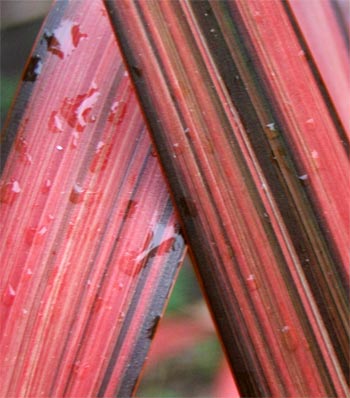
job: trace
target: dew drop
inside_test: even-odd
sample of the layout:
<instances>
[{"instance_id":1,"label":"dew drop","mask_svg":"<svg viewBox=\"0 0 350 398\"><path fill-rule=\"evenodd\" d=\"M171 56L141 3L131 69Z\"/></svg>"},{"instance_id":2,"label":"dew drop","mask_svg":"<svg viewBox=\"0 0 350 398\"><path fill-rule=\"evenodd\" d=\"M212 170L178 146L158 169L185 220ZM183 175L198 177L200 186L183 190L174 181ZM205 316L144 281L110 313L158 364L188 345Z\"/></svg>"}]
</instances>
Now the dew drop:
<instances>
[{"instance_id":1,"label":"dew drop","mask_svg":"<svg viewBox=\"0 0 350 398\"><path fill-rule=\"evenodd\" d=\"M267 126L269 130L272 131L276 131L275 124L276 123L272 122L267 124L266 123L266 128Z\"/></svg>"},{"instance_id":2,"label":"dew drop","mask_svg":"<svg viewBox=\"0 0 350 398\"><path fill-rule=\"evenodd\" d=\"M308 175L306 174L302 174L304 175L299 175L298 178L303 181L307 180L308 179Z\"/></svg>"},{"instance_id":3,"label":"dew drop","mask_svg":"<svg viewBox=\"0 0 350 398\"><path fill-rule=\"evenodd\" d=\"M100 151L105 145L106 144L102 141L99 141L97 144L96 148L96 152Z\"/></svg>"},{"instance_id":4,"label":"dew drop","mask_svg":"<svg viewBox=\"0 0 350 398\"><path fill-rule=\"evenodd\" d=\"M107 166L108 161L112 150L112 145L110 144L108 145L102 141L99 141L96 148L95 154L90 166L90 171L92 172L103 171Z\"/></svg>"},{"instance_id":5,"label":"dew drop","mask_svg":"<svg viewBox=\"0 0 350 398\"><path fill-rule=\"evenodd\" d=\"M310 119L307 119L305 123L308 129L310 130L314 130L315 128L315 122L313 118L308 118Z\"/></svg>"},{"instance_id":6,"label":"dew drop","mask_svg":"<svg viewBox=\"0 0 350 398\"><path fill-rule=\"evenodd\" d=\"M126 211L126 217L128 218L132 218L138 206L138 202L134 200L129 200L128 202L127 200Z\"/></svg>"},{"instance_id":7,"label":"dew drop","mask_svg":"<svg viewBox=\"0 0 350 398\"><path fill-rule=\"evenodd\" d=\"M67 230L67 233L66 238L68 239L72 236L73 230L75 225L74 222L69 222Z\"/></svg>"},{"instance_id":8,"label":"dew drop","mask_svg":"<svg viewBox=\"0 0 350 398\"><path fill-rule=\"evenodd\" d=\"M13 180L10 182L6 183L1 186L0 187L0 201L1 203L5 203L11 205L15 201L19 194L20 194L21 190L19 183L17 180Z\"/></svg>"},{"instance_id":9,"label":"dew drop","mask_svg":"<svg viewBox=\"0 0 350 398\"><path fill-rule=\"evenodd\" d=\"M21 189L19 185L18 181L15 180L12 185L12 192L17 193L21 192Z\"/></svg>"},{"instance_id":10,"label":"dew drop","mask_svg":"<svg viewBox=\"0 0 350 398\"><path fill-rule=\"evenodd\" d=\"M108 121L116 123L118 125L122 122L125 116L127 109L128 103L125 101L115 101L112 105L110 109L110 112L108 116Z\"/></svg>"},{"instance_id":11,"label":"dew drop","mask_svg":"<svg viewBox=\"0 0 350 398\"><path fill-rule=\"evenodd\" d=\"M48 124L49 130L53 133L61 133L63 130L63 123L59 116L58 111L53 111L50 116Z\"/></svg>"},{"instance_id":12,"label":"dew drop","mask_svg":"<svg viewBox=\"0 0 350 398\"><path fill-rule=\"evenodd\" d=\"M31 164L32 162L32 158L30 154L28 152L28 144L26 140L23 136L20 136L16 139L15 144L15 148L16 152L18 152L20 156L20 161L25 163L27 164Z\"/></svg>"},{"instance_id":13,"label":"dew drop","mask_svg":"<svg viewBox=\"0 0 350 398\"><path fill-rule=\"evenodd\" d=\"M81 203L84 199L85 194L85 190L82 186L77 183L75 183L72 189L70 196L70 201L75 204Z\"/></svg>"},{"instance_id":14,"label":"dew drop","mask_svg":"<svg viewBox=\"0 0 350 398\"><path fill-rule=\"evenodd\" d=\"M73 51L77 48L81 40L89 36L85 33L80 32L80 26L72 21L68 19L62 22L59 27L51 32L46 31L44 34L44 39L47 44L47 50L61 59L70 56Z\"/></svg>"},{"instance_id":15,"label":"dew drop","mask_svg":"<svg viewBox=\"0 0 350 398\"><path fill-rule=\"evenodd\" d=\"M51 180L50 179L46 179L43 185L41 190L42 192L42 193L46 194L50 191L52 184Z\"/></svg>"},{"instance_id":16,"label":"dew drop","mask_svg":"<svg viewBox=\"0 0 350 398\"><path fill-rule=\"evenodd\" d=\"M79 43L80 43L81 39L87 38L89 36L85 33L83 33L80 31L80 27L78 24L74 24L71 29L71 33L72 41L74 47L78 47Z\"/></svg>"},{"instance_id":17,"label":"dew drop","mask_svg":"<svg viewBox=\"0 0 350 398\"><path fill-rule=\"evenodd\" d=\"M94 312L99 312L101 310L103 302L104 301L102 297L100 296L98 296L95 301L93 309Z\"/></svg>"},{"instance_id":18,"label":"dew drop","mask_svg":"<svg viewBox=\"0 0 350 398\"><path fill-rule=\"evenodd\" d=\"M73 149L77 148L78 145L79 133L75 131L72 134L73 140L72 138L71 146Z\"/></svg>"},{"instance_id":19,"label":"dew drop","mask_svg":"<svg viewBox=\"0 0 350 398\"><path fill-rule=\"evenodd\" d=\"M247 285L249 289L249 290L253 291L257 290L259 286L255 276L254 274L250 274L246 279Z\"/></svg>"},{"instance_id":20,"label":"dew drop","mask_svg":"<svg viewBox=\"0 0 350 398\"><path fill-rule=\"evenodd\" d=\"M26 230L25 237L27 244L32 245L32 244L37 245L41 245L44 240L46 234L48 230L46 226L41 226L43 227L31 227Z\"/></svg>"},{"instance_id":21,"label":"dew drop","mask_svg":"<svg viewBox=\"0 0 350 398\"><path fill-rule=\"evenodd\" d=\"M122 311L119 313L118 322L122 322L125 318L125 312Z\"/></svg>"},{"instance_id":22,"label":"dew drop","mask_svg":"<svg viewBox=\"0 0 350 398\"><path fill-rule=\"evenodd\" d=\"M287 325L284 325L281 329L282 339L283 343L289 351L294 351L297 349L298 345L298 341L296 333L294 329Z\"/></svg>"},{"instance_id":23,"label":"dew drop","mask_svg":"<svg viewBox=\"0 0 350 398\"><path fill-rule=\"evenodd\" d=\"M56 148L58 151L62 151L63 149L64 148L60 145L57 145Z\"/></svg>"},{"instance_id":24,"label":"dew drop","mask_svg":"<svg viewBox=\"0 0 350 398\"><path fill-rule=\"evenodd\" d=\"M88 123L94 121L90 119L90 114L100 95L100 94L95 86L91 87L86 94L81 94L73 98L66 97L63 102L60 112L60 114L66 121L68 125L76 129L76 131L80 133L84 131Z\"/></svg>"},{"instance_id":25,"label":"dew drop","mask_svg":"<svg viewBox=\"0 0 350 398\"><path fill-rule=\"evenodd\" d=\"M15 142L15 150L22 155L25 155L27 152L28 148L28 144L25 138L21 136L17 138Z\"/></svg>"},{"instance_id":26,"label":"dew drop","mask_svg":"<svg viewBox=\"0 0 350 398\"><path fill-rule=\"evenodd\" d=\"M315 150L314 149L311 153L311 157L314 159L320 158L319 157L319 155L317 151Z\"/></svg>"},{"instance_id":27,"label":"dew drop","mask_svg":"<svg viewBox=\"0 0 350 398\"><path fill-rule=\"evenodd\" d=\"M12 285L9 283L6 288L2 296L2 300L3 304L7 306L11 306L12 305L16 295L16 292Z\"/></svg>"},{"instance_id":28,"label":"dew drop","mask_svg":"<svg viewBox=\"0 0 350 398\"><path fill-rule=\"evenodd\" d=\"M35 82L37 78L40 74L42 69L42 63L41 58L39 55L35 55L31 57L24 73L23 78L24 81Z\"/></svg>"}]
</instances>

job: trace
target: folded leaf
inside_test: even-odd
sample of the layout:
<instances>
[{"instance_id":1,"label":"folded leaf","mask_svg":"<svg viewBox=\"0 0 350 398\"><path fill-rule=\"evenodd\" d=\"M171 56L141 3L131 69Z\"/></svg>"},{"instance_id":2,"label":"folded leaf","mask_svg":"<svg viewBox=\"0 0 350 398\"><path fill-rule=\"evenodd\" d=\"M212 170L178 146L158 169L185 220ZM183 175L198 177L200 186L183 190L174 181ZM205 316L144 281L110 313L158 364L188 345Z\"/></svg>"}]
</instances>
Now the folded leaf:
<instances>
[{"instance_id":1,"label":"folded leaf","mask_svg":"<svg viewBox=\"0 0 350 398\"><path fill-rule=\"evenodd\" d=\"M347 209L349 166L346 154L347 138L336 112L314 66L308 59L309 50L298 34L297 25L286 3L277 1L140 1L108 0L106 4L119 42L133 79L166 175L207 296L242 396L305 397L344 396L348 393L346 382L349 347L346 290L348 270L346 265L349 236L349 214Z\"/></svg>"},{"instance_id":2,"label":"folded leaf","mask_svg":"<svg viewBox=\"0 0 350 398\"><path fill-rule=\"evenodd\" d=\"M12 135L16 135L2 174L0 190L1 251L0 287L1 326L0 355L2 360L0 393L1 397L54 397L131 396L185 249L166 187L150 142L128 75L125 71L102 1L55 2L40 32L24 74L5 132L5 149L10 147Z\"/></svg>"}]
</instances>

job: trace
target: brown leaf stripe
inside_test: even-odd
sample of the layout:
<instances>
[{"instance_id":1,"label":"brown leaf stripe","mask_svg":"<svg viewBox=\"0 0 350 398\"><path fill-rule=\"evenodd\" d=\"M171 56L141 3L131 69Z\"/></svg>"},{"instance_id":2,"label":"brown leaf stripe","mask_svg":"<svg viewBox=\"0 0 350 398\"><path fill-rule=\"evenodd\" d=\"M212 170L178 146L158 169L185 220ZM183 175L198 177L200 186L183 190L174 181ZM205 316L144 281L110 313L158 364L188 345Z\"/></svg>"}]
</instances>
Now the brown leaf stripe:
<instances>
[{"instance_id":1,"label":"brown leaf stripe","mask_svg":"<svg viewBox=\"0 0 350 398\"><path fill-rule=\"evenodd\" d=\"M0 280L1 334L0 346L1 368L0 397L87 397L98 396L131 395L185 249L164 182L131 85L122 63L103 3L95 1L58 2L54 5L39 35L32 55L40 54L40 62L26 71L6 132L16 129L16 137L6 163L0 184L1 256Z\"/></svg>"},{"instance_id":2,"label":"brown leaf stripe","mask_svg":"<svg viewBox=\"0 0 350 398\"><path fill-rule=\"evenodd\" d=\"M348 392L345 380L346 356L348 351L345 282L345 263L348 228L346 207L348 162L332 115L304 54L285 9L281 3L247 1L219 2L123 1L106 1L115 31L134 81L177 206L206 293L242 396L307 397L346 396Z\"/></svg>"}]
</instances>

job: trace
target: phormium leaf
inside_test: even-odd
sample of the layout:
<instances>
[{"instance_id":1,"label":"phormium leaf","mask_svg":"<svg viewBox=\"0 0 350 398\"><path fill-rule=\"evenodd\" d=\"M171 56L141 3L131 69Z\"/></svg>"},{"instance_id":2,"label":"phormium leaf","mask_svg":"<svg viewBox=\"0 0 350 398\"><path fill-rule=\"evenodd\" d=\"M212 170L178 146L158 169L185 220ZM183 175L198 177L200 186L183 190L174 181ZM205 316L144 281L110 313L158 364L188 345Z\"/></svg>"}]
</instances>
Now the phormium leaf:
<instances>
[{"instance_id":1,"label":"phormium leaf","mask_svg":"<svg viewBox=\"0 0 350 398\"><path fill-rule=\"evenodd\" d=\"M300 35L298 24L286 3L278 1L142 1L106 0L110 17L134 82L165 172L209 302L242 396L302 397L346 396L349 355L347 292L347 248L349 240L348 184L349 170L346 135L329 95L308 55L310 50Z\"/></svg>"},{"instance_id":2,"label":"phormium leaf","mask_svg":"<svg viewBox=\"0 0 350 398\"><path fill-rule=\"evenodd\" d=\"M185 249L163 179L132 88L123 64L102 1L84 2L56 1L40 32L27 67L5 131L5 137L16 134L2 174L0 186L1 251L0 286L1 327L0 354L2 360L0 394L4 397L40 397L59 396L78 397L131 395Z\"/></svg>"}]
</instances>

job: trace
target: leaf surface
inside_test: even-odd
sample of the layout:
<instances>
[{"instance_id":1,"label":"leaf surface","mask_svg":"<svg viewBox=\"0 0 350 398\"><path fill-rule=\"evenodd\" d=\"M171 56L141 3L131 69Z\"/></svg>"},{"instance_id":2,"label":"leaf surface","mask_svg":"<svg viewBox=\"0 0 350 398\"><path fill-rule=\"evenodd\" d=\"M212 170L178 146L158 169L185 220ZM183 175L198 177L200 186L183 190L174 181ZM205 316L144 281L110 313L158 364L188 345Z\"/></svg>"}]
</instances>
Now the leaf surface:
<instances>
[{"instance_id":1,"label":"leaf surface","mask_svg":"<svg viewBox=\"0 0 350 398\"><path fill-rule=\"evenodd\" d=\"M298 23L285 2L255 1L173 1L106 1L109 14L135 86L178 210L201 280L242 396L317 397L347 395L348 356L347 249L349 238L348 186L349 174L347 136L315 66L308 56L310 50L299 34Z\"/></svg>"},{"instance_id":2,"label":"leaf surface","mask_svg":"<svg viewBox=\"0 0 350 398\"><path fill-rule=\"evenodd\" d=\"M0 395L10 397L52 397L131 396L185 250L170 199L133 90L123 64L102 1L56 1L40 32L28 63L6 128L3 149L9 152L1 178L0 195L1 240L0 245L2 264L0 271L1 296L1 328L0 355L2 359Z\"/></svg>"}]
</instances>

